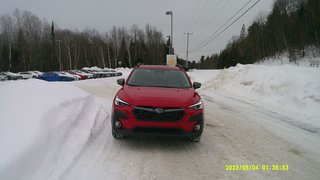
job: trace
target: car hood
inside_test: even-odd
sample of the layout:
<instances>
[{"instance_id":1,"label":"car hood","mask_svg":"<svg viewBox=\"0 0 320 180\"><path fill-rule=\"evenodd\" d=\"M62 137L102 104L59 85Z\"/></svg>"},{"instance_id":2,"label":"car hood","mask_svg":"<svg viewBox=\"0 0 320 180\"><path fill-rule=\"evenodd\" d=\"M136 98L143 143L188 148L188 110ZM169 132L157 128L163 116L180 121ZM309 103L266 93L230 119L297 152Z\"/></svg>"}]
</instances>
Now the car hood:
<instances>
[{"instance_id":1,"label":"car hood","mask_svg":"<svg viewBox=\"0 0 320 180\"><path fill-rule=\"evenodd\" d=\"M128 103L133 106L152 107L159 107L166 108L164 107L179 108L186 108L191 105L198 102L200 97L194 90L193 88L172 88L150 87L137 87L125 85L118 93L119 98L120 98Z\"/></svg>"}]
</instances>

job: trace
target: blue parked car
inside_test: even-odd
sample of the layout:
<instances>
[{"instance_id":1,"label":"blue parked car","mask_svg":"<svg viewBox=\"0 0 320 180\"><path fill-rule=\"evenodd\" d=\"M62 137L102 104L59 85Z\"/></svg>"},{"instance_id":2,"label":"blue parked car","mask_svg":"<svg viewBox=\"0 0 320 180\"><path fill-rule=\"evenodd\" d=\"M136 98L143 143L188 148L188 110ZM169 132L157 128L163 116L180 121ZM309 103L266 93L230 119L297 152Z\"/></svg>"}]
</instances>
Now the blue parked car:
<instances>
[{"instance_id":1,"label":"blue parked car","mask_svg":"<svg viewBox=\"0 0 320 180\"><path fill-rule=\"evenodd\" d=\"M48 72L44 73L37 78L48 81L73 81L74 79L74 78L66 76L64 76L60 74L57 72Z\"/></svg>"}]
</instances>

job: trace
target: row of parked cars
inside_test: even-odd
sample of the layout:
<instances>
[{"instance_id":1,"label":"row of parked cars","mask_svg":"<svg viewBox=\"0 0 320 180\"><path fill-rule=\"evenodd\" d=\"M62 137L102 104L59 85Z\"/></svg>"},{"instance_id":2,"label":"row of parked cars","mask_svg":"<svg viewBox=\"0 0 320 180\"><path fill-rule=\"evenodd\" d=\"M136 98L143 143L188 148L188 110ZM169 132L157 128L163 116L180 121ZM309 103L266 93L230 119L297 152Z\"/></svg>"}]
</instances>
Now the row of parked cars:
<instances>
[{"instance_id":1,"label":"row of parked cars","mask_svg":"<svg viewBox=\"0 0 320 180\"><path fill-rule=\"evenodd\" d=\"M13 80L26 79L35 78L48 81L69 81L80 80L98 78L112 77L116 76L120 76L123 74L120 72L118 72L114 70L106 69L95 69L85 68L80 70L58 71L47 72L33 71L28 71L15 73L9 72L0 72L0 80L2 81L9 80Z\"/></svg>"}]
</instances>

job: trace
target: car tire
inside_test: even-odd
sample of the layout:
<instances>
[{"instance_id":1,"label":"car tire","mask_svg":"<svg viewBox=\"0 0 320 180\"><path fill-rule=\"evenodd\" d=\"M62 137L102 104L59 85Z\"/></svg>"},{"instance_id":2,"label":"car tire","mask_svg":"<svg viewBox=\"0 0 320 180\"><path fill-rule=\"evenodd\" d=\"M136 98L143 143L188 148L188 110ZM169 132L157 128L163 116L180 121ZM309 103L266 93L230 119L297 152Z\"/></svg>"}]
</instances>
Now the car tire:
<instances>
[{"instance_id":1,"label":"car tire","mask_svg":"<svg viewBox=\"0 0 320 180\"><path fill-rule=\"evenodd\" d=\"M125 138L122 134L116 133L113 129L112 132L112 136L115 138L113 139L121 140L119 139L124 139Z\"/></svg>"}]
</instances>

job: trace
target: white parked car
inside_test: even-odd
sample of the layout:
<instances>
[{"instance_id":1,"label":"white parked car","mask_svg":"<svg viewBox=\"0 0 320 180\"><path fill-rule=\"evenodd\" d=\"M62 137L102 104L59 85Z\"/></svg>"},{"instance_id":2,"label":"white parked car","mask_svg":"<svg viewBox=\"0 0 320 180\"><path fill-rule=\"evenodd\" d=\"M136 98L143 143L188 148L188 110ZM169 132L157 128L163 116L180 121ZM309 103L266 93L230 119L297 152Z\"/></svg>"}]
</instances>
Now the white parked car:
<instances>
[{"instance_id":1,"label":"white parked car","mask_svg":"<svg viewBox=\"0 0 320 180\"><path fill-rule=\"evenodd\" d=\"M0 72L0 75L6 76L8 79L9 80L16 80L23 79L22 76L18 75L18 74L7 71L8 72Z\"/></svg>"},{"instance_id":2,"label":"white parked car","mask_svg":"<svg viewBox=\"0 0 320 180\"><path fill-rule=\"evenodd\" d=\"M43 72L37 71L29 71L32 72L38 75L39 76L43 74Z\"/></svg>"},{"instance_id":3,"label":"white parked car","mask_svg":"<svg viewBox=\"0 0 320 180\"><path fill-rule=\"evenodd\" d=\"M8 80L8 77L5 75L0 74L0 81L4 81Z\"/></svg>"},{"instance_id":4,"label":"white parked car","mask_svg":"<svg viewBox=\"0 0 320 180\"><path fill-rule=\"evenodd\" d=\"M24 72L20 72L16 73L21 76L22 76L23 79L37 78L38 76L38 75L31 71L28 71Z\"/></svg>"}]
</instances>

